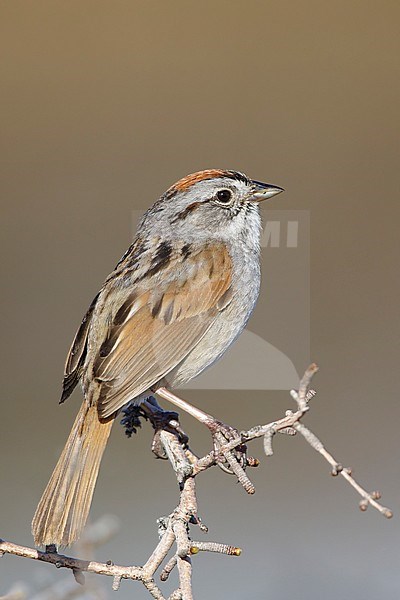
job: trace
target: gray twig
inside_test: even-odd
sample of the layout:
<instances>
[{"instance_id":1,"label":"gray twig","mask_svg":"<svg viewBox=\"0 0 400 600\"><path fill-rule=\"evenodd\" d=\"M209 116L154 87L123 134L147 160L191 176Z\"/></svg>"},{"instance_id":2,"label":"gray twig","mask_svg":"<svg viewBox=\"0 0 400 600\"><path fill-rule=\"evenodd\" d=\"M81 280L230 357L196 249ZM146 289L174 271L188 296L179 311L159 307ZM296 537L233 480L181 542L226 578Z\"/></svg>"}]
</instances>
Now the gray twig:
<instances>
[{"instance_id":1,"label":"gray twig","mask_svg":"<svg viewBox=\"0 0 400 600\"><path fill-rule=\"evenodd\" d=\"M159 435L159 439L176 475L180 490L179 504L171 514L158 520L160 539L154 551L143 566L117 566L110 561L104 563L65 556L56 552L54 548L48 547L46 552L18 545L8 541L0 540L0 557L6 553L50 563L59 568L71 569L77 582L83 583L84 571L113 577L113 590L118 589L123 578L141 582L155 600L165 600L163 593L154 581L155 573L164 562L165 565L159 577L163 583L176 565L179 577L179 587L169 596L168 600L193 600L192 583L192 556L202 551L238 556L242 553L240 548L215 542L195 542L190 539L190 525L196 524L206 531L197 515L196 478L198 474L217 464L215 452L211 451L200 459L170 431L162 430ZM256 491L245 472L245 466L256 466L259 462L251 457L241 464L234 453L245 444L260 437L264 437L264 449L267 456L273 456L273 439L276 433L300 434L312 448L324 457L331 466L333 475L341 475L361 496L360 509L364 511L370 504L388 519L392 516L392 511L378 502L381 492L367 492L354 478L350 469L342 467L326 449L317 436L300 421L309 410L309 402L316 392L309 388L311 381L318 368L314 363L306 371L299 385L299 391L291 390L291 395L297 406L297 411L287 410L284 417L264 425L257 425L228 441L222 436L219 440L219 453L224 456L230 468L246 491L251 494ZM110 522L107 526L98 528L102 537L107 539ZM19 598L20 591L11 591L5 598L12 600ZM177 552L167 561L167 555L175 544Z\"/></svg>"}]
</instances>

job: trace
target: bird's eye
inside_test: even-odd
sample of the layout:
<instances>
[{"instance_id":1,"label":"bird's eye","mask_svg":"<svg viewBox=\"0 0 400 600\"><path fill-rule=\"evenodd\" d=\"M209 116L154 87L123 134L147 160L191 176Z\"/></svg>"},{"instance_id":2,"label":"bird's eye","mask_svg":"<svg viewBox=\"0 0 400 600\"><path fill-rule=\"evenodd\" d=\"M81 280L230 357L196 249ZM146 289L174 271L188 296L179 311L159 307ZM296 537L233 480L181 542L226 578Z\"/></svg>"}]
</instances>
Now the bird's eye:
<instances>
[{"instance_id":1,"label":"bird's eye","mask_svg":"<svg viewBox=\"0 0 400 600\"><path fill-rule=\"evenodd\" d=\"M218 203L226 205L230 203L232 198L232 193L229 189L225 189L223 190L219 190L216 195L216 200L217 198Z\"/></svg>"}]
</instances>

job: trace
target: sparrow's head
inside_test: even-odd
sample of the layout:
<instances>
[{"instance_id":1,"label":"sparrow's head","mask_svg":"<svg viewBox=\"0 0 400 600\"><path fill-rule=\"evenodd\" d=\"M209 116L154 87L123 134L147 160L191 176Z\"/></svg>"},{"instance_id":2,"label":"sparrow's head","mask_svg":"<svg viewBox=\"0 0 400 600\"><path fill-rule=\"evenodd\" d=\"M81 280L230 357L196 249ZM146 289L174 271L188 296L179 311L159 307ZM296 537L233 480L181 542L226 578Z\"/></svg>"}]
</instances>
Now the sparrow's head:
<instances>
[{"instance_id":1,"label":"sparrow's head","mask_svg":"<svg viewBox=\"0 0 400 600\"><path fill-rule=\"evenodd\" d=\"M254 234L258 236L260 226L259 203L283 191L283 189L277 186L252 180L242 173L236 171L211 169L191 174L180 180L167 190L163 195L145 214L141 226L152 229L157 229L165 236L179 237L191 241L200 241L213 239L228 240L233 237Z\"/></svg>"}]
</instances>

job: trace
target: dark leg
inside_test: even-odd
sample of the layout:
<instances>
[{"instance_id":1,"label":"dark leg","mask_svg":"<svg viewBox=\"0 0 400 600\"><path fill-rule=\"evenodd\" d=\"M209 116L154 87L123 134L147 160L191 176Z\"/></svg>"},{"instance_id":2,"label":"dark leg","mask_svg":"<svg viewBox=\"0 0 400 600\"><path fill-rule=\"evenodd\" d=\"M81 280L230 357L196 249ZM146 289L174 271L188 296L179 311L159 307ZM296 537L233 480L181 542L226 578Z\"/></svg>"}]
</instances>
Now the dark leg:
<instances>
[{"instance_id":1,"label":"dark leg","mask_svg":"<svg viewBox=\"0 0 400 600\"><path fill-rule=\"evenodd\" d=\"M156 400L153 396L149 396L146 400L139 405L131 403L122 411L125 416L120 422L125 428L125 432L128 437L131 437L132 433L137 433L137 429L141 426L141 419L149 420L155 431L152 446L152 450L158 458L167 458L159 439L160 433L163 429L177 435L182 444L186 445L188 442L188 438L181 428L179 422L179 416L177 412L173 411L166 411L160 407Z\"/></svg>"}]
</instances>

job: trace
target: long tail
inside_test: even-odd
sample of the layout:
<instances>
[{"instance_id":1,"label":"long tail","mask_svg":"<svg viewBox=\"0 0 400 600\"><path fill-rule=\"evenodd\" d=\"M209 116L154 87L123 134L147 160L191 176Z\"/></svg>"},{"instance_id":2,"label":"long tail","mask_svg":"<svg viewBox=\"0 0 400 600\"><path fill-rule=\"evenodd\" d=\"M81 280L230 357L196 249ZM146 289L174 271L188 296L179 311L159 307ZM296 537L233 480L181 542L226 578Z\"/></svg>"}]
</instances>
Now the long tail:
<instances>
[{"instance_id":1,"label":"long tail","mask_svg":"<svg viewBox=\"0 0 400 600\"><path fill-rule=\"evenodd\" d=\"M96 406L90 406L84 401L77 416L66 444L36 510L32 523L32 531L36 545L55 545L68 546L79 538L86 522L98 474L101 459L114 421L113 417L103 422L99 420Z\"/></svg>"}]
</instances>

